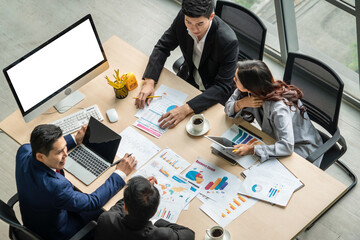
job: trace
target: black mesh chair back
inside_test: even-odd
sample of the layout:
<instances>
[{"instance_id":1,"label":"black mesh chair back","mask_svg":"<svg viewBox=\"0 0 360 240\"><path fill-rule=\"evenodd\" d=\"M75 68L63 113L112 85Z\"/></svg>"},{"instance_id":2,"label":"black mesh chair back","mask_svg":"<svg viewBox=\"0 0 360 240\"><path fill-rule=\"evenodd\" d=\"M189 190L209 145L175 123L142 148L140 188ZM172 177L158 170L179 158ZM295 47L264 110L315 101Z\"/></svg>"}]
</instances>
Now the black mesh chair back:
<instances>
[{"instance_id":1,"label":"black mesh chair back","mask_svg":"<svg viewBox=\"0 0 360 240\"><path fill-rule=\"evenodd\" d=\"M292 84L300 88L304 92L303 102L312 121L314 121L320 125L333 135L337 130L339 114L344 84L338 75L328 66L316 59L299 53L289 53L287 61L283 80L288 84Z\"/></svg>"},{"instance_id":2,"label":"black mesh chair back","mask_svg":"<svg viewBox=\"0 0 360 240\"><path fill-rule=\"evenodd\" d=\"M6 203L1 200L0 201L0 219L7 223L10 226L9 231L9 238L15 240L41 240L44 238L42 238L24 226L19 222L11 205L6 204Z\"/></svg>"},{"instance_id":3,"label":"black mesh chair back","mask_svg":"<svg viewBox=\"0 0 360 240\"><path fill-rule=\"evenodd\" d=\"M347 148L346 141L341 135L338 126L338 121L344 85L340 78L330 67L318 60L308 56L298 53L289 53L285 68L285 71L283 80L288 84L292 84L298 87L302 90L304 95L302 101L306 107L311 120L317 123L325 129L330 134L327 134L318 129L323 141L322 145L306 158L312 162L323 154L323 158L320 167L324 171L330 166L335 163L351 178L352 182L348 187L347 191L338 199L309 226L306 230L310 229L318 219L322 216L343 197L352 190L357 183L357 177L346 164L339 159L346 152Z\"/></svg>"},{"instance_id":4,"label":"black mesh chair back","mask_svg":"<svg viewBox=\"0 0 360 240\"><path fill-rule=\"evenodd\" d=\"M259 17L249 10L233 2L225 1L218 0L216 4L215 14L217 15L231 27L235 32L239 42L239 60L251 59L255 59L262 60L264 51L265 41L267 29Z\"/></svg>"}]
</instances>

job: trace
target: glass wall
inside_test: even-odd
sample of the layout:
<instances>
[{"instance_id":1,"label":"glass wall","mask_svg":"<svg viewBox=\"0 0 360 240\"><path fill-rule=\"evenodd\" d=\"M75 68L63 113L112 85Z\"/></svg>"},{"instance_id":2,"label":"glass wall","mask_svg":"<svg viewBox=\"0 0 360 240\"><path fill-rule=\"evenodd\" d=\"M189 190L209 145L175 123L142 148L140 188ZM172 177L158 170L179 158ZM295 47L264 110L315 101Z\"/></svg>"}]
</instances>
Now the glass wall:
<instances>
[{"instance_id":1,"label":"glass wall","mask_svg":"<svg viewBox=\"0 0 360 240\"><path fill-rule=\"evenodd\" d=\"M341 9L325 1L311 0L300 0L295 2L295 13L296 17L297 33L299 41L299 51L321 60L327 64L340 75L345 84L345 91L359 98L359 71L357 49L356 22L355 17Z\"/></svg>"},{"instance_id":2,"label":"glass wall","mask_svg":"<svg viewBox=\"0 0 360 240\"><path fill-rule=\"evenodd\" d=\"M237 3L245 7L255 13L260 17L267 28L266 44L267 48L270 48L275 51L280 52L280 48L278 34L277 24L277 20L275 12L275 8L274 1L272 0L233 0L233 2Z\"/></svg>"},{"instance_id":3,"label":"glass wall","mask_svg":"<svg viewBox=\"0 0 360 240\"><path fill-rule=\"evenodd\" d=\"M344 82L347 99L352 98L356 100L359 107L360 101L359 78L358 45L359 40L357 35L356 14L360 15L355 10L355 0L293 0L293 4L288 2L292 0L230 0L247 8L257 14L263 21L268 29L266 44L266 48L277 51L279 60L284 59L279 56L284 56L280 49L298 49L298 51L316 58L322 61L328 65L341 77ZM278 32L278 26L284 27L293 24L295 29L288 29ZM288 42L280 39L297 39L297 43L291 46L292 42ZM284 11L288 14L285 18L276 14ZM284 3L294 9L284 9ZM288 12L294 12L293 16L289 16ZM286 48L279 48L285 44Z\"/></svg>"}]
</instances>

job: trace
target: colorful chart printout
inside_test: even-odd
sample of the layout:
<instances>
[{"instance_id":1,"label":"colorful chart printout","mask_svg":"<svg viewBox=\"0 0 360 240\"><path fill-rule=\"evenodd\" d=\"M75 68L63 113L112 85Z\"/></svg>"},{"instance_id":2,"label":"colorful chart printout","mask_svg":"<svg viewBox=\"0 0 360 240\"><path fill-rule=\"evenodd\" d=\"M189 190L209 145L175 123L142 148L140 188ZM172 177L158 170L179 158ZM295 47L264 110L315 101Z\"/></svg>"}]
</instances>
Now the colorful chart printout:
<instances>
[{"instance_id":1,"label":"colorful chart printout","mask_svg":"<svg viewBox=\"0 0 360 240\"><path fill-rule=\"evenodd\" d=\"M217 200L223 198L227 192L237 192L237 187L239 179L235 176L224 170L200 158L198 158L195 163L194 163L189 167L188 171L184 173L184 177L202 186L201 193L210 198Z\"/></svg>"},{"instance_id":2,"label":"colorful chart printout","mask_svg":"<svg viewBox=\"0 0 360 240\"><path fill-rule=\"evenodd\" d=\"M229 194L226 199L220 202L216 202L216 204L205 203L199 208L203 211L209 216L217 223L221 226L224 227L230 223L257 202L257 200L248 197L237 193L230 196Z\"/></svg>"}]
</instances>

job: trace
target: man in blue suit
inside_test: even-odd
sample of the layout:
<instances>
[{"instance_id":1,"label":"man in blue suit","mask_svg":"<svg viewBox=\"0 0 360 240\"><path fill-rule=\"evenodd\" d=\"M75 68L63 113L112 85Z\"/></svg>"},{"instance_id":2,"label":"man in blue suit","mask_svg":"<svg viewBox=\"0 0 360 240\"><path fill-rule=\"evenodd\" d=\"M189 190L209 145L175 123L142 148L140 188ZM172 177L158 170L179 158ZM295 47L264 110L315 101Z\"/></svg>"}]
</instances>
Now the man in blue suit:
<instances>
[{"instance_id":1,"label":"man in blue suit","mask_svg":"<svg viewBox=\"0 0 360 240\"><path fill-rule=\"evenodd\" d=\"M75 139L70 135L63 137L61 129L54 125L47 124L38 126L31 132L30 144L25 144L20 147L17 153L16 160L16 180L21 214L24 225L46 239L67 239L72 236L91 220L97 219L101 212L101 207L125 185L124 179L133 169L137 161L127 153L117 166L115 172L106 180L107 181L91 194L87 194L74 190L73 186L64 176L64 168L67 155L67 149L71 149L82 142L85 133L86 127L84 127L76 134Z\"/></svg>"}]
</instances>

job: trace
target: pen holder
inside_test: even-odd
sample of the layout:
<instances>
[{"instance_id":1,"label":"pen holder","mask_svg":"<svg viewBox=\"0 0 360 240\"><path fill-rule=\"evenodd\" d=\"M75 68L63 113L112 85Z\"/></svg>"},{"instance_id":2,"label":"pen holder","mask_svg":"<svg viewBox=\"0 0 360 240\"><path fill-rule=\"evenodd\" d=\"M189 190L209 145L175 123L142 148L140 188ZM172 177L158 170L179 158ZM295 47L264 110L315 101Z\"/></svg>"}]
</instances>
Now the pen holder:
<instances>
[{"instance_id":1,"label":"pen holder","mask_svg":"<svg viewBox=\"0 0 360 240\"><path fill-rule=\"evenodd\" d=\"M114 88L113 87L115 94L116 98L121 99L125 99L123 98L127 97L128 93L128 88L127 90L126 85L124 85L124 86L118 89Z\"/></svg>"}]
</instances>

